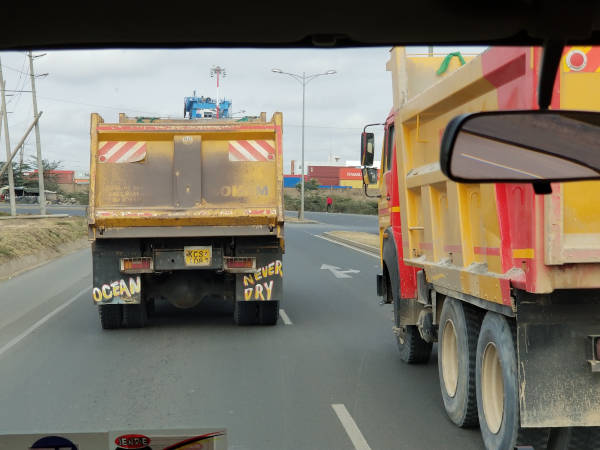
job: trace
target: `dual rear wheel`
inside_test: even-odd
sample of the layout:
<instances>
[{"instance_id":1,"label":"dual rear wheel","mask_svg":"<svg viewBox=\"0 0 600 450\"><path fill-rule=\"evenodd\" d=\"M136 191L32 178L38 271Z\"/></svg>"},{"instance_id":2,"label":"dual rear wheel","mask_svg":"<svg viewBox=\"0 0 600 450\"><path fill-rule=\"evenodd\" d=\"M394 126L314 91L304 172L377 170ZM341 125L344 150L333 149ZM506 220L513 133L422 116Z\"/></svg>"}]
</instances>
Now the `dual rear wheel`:
<instances>
[{"instance_id":1,"label":"dual rear wheel","mask_svg":"<svg viewBox=\"0 0 600 450\"><path fill-rule=\"evenodd\" d=\"M519 412L519 395L516 349L516 332L514 323L502 315L492 312L485 313L463 302L448 298L444 301L439 324L438 363L440 386L445 409L450 419L459 427L467 427L479 424L483 441L487 449L507 449L519 445L528 445L538 449L544 449L548 446L549 429L525 429L520 427Z\"/></svg>"},{"instance_id":2,"label":"dual rear wheel","mask_svg":"<svg viewBox=\"0 0 600 450\"><path fill-rule=\"evenodd\" d=\"M261 302L249 301L236 301L234 309L234 320L237 325L264 325L268 326L276 324L279 316L279 301L265 301Z\"/></svg>"},{"instance_id":3,"label":"dual rear wheel","mask_svg":"<svg viewBox=\"0 0 600 450\"><path fill-rule=\"evenodd\" d=\"M132 328L140 328L145 326L148 316L148 309L146 303L142 302L143 303L130 305L114 304L107 304L98 306L101 325L103 329Z\"/></svg>"}]
</instances>

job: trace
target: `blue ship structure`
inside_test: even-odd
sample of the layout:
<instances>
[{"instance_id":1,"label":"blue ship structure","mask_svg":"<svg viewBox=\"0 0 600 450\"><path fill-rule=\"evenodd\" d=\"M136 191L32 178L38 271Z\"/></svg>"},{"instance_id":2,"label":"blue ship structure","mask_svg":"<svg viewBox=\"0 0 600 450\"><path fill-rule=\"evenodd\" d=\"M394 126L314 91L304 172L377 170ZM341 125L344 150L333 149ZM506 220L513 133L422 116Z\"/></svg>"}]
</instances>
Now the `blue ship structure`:
<instances>
[{"instance_id":1,"label":"blue ship structure","mask_svg":"<svg viewBox=\"0 0 600 450\"><path fill-rule=\"evenodd\" d=\"M191 119L208 119L217 118L217 100L213 98L203 96L199 97L195 96L184 98L184 117ZM221 100L219 104L218 118L230 118L231 110L231 100Z\"/></svg>"}]
</instances>

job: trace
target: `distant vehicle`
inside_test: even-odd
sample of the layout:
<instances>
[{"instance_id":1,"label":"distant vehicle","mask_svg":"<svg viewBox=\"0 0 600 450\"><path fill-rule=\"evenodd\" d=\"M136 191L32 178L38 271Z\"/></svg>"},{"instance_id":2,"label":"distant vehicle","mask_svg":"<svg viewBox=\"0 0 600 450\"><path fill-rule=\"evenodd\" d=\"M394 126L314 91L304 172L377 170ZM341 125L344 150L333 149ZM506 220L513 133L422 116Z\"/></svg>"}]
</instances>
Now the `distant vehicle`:
<instances>
[{"instance_id":1,"label":"distant vehicle","mask_svg":"<svg viewBox=\"0 0 600 450\"><path fill-rule=\"evenodd\" d=\"M392 74L394 109L385 121L381 179L371 166L375 151L373 133L362 132L361 151L365 187L377 183L382 270L377 279L377 293L394 306L396 340L403 361L420 364L429 360L433 342L438 342L439 382L446 413L457 426L479 425L487 449L508 449L521 444L546 449L553 428L571 427L571 448L589 448L574 442L592 442L600 424L600 322L600 209L596 200L600 193L598 154L600 113L560 111L560 107L596 111L600 105L593 93L600 87L600 55L598 47L567 47L562 56L552 98L551 111L513 111L486 113L481 111L537 109L536 82L542 62L541 48L495 47L463 65L458 58L408 57L402 47L393 48L387 67ZM446 67L445 75L435 71L436 67ZM589 179L563 184L555 181Z\"/></svg>"},{"instance_id":2,"label":"distant vehicle","mask_svg":"<svg viewBox=\"0 0 600 450\"><path fill-rule=\"evenodd\" d=\"M121 113L119 123L105 123L99 115L93 113L91 123L92 150L88 219L93 258L93 299L99 310L102 328L142 327L156 300L165 299L180 309L192 308L206 296L215 295L235 302L234 319L238 325L258 324L271 326L277 322L282 297L284 237L282 130L282 114L276 112L270 122L263 112L260 117L242 122L231 120L187 120L157 119L144 124Z\"/></svg>"}]
</instances>

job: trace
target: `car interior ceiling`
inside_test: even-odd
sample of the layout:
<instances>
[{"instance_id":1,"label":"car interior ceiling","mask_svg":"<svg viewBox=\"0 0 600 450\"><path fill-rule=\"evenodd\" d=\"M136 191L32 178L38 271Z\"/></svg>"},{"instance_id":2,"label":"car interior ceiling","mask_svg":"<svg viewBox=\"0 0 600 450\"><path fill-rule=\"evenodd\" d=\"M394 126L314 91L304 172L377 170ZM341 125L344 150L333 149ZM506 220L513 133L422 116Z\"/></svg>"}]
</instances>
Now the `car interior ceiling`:
<instances>
[{"instance_id":1,"label":"car interior ceiling","mask_svg":"<svg viewBox=\"0 0 600 450\"><path fill-rule=\"evenodd\" d=\"M236 47L332 47L387 45L462 45L477 44L500 45L540 45L548 41L566 41L570 44L600 44L600 2L588 1L567 2L554 0L509 0L494 2L425 0L388 2L369 7L361 3L324 2L317 4L230 2L224 11L222 3L190 2L157 9L134 2L104 2L92 8L85 2L62 7L56 2L31 3L13 2L3 6L4 23L0 30L0 49L100 48L177 47L217 46Z\"/></svg>"}]
</instances>

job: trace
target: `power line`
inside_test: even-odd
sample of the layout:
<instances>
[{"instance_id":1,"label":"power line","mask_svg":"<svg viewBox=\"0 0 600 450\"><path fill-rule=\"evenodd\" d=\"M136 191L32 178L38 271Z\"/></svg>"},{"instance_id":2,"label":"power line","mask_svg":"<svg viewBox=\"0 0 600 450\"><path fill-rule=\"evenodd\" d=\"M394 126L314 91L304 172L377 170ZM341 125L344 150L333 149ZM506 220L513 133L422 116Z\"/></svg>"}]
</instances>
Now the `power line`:
<instances>
[{"instance_id":1,"label":"power line","mask_svg":"<svg viewBox=\"0 0 600 450\"><path fill-rule=\"evenodd\" d=\"M29 73L28 72L24 72L18 69L8 66L4 64L3 63L3 67L17 72L21 73L25 75L29 75Z\"/></svg>"}]
</instances>

